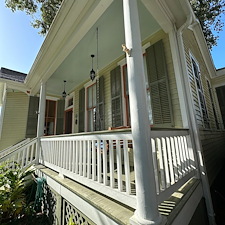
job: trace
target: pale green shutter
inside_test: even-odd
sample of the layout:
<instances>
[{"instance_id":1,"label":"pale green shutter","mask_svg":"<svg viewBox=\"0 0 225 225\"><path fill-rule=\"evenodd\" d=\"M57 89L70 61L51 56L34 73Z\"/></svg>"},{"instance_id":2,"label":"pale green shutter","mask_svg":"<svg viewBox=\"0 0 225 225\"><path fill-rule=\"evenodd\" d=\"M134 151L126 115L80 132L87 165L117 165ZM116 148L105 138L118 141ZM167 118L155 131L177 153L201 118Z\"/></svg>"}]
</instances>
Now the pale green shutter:
<instances>
[{"instance_id":1,"label":"pale green shutter","mask_svg":"<svg viewBox=\"0 0 225 225\"><path fill-rule=\"evenodd\" d=\"M112 127L118 127L123 125L123 121L122 102L122 96L121 79L121 75L120 66L118 66L110 72L111 86L111 98L112 116Z\"/></svg>"},{"instance_id":2,"label":"pale green shutter","mask_svg":"<svg viewBox=\"0 0 225 225\"><path fill-rule=\"evenodd\" d=\"M64 112L65 104L65 100L58 100L57 103L57 115L56 130L56 134L63 134L64 132L63 133L64 123Z\"/></svg>"},{"instance_id":3,"label":"pale green shutter","mask_svg":"<svg viewBox=\"0 0 225 225\"><path fill-rule=\"evenodd\" d=\"M104 130L104 79L102 75L96 82L96 93L97 97L96 112L96 130Z\"/></svg>"},{"instance_id":4,"label":"pale green shutter","mask_svg":"<svg viewBox=\"0 0 225 225\"><path fill-rule=\"evenodd\" d=\"M79 130L77 131L81 132L84 132L85 130L85 88L82 88L79 92Z\"/></svg>"},{"instance_id":5,"label":"pale green shutter","mask_svg":"<svg viewBox=\"0 0 225 225\"><path fill-rule=\"evenodd\" d=\"M27 121L26 136L26 138L33 138L37 136L37 124L38 120L39 102L39 97L31 96L29 98L29 105Z\"/></svg>"},{"instance_id":6,"label":"pale green shutter","mask_svg":"<svg viewBox=\"0 0 225 225\"><path fill-rule=\"evenodd\" d=\"M172 112L170 96L168 82L168 78L166 62L163 44L162 40L153 45L146 49L146 58L148 75L148 79L150 90L152 109L153 118L153 122L155 125L159 125L163 124L172 125L173 121L172 120Z\"/></svg>"},{"instance_id":7,"label":"pale green shutter","mask_svg":"<svg viewBox=\"0 0 225 225\"><path fill-rule=\"evenodd\" d=\"M219 101L219 105L222 117L224 127L225 125L225 86L220 86L222 87L217 87L216 90L218 101Z\"/></svg>"}]
</instances>

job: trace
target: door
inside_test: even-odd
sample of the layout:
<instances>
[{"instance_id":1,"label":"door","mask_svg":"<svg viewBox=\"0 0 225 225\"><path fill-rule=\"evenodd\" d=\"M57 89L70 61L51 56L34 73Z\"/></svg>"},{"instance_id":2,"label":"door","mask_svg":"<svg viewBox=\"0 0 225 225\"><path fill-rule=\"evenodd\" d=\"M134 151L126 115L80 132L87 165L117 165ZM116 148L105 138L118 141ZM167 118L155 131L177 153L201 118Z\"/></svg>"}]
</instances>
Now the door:
<instances>
[{"instance_id":1,"label":"door","mask_svg":"<svg viewBox=\"0 0 225 225\"><path fill-rule=\"evenodd\" d=\"M73 133L72 132L72 120L73 110L71 109L66 111L65 112L65 134Z\"/></svg>"}]
</instances>

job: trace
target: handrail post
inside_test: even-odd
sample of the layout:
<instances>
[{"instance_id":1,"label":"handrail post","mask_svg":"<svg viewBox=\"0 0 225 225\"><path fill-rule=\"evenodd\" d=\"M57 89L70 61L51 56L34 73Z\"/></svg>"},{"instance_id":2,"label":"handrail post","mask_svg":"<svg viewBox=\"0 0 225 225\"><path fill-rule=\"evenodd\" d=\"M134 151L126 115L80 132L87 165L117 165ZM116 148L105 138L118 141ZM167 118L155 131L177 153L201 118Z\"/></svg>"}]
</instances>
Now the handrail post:
<instances>
[{"instance_id":1,"label":"handrail post","mask_svg":"<svg viewBox=\"0 0 225 225\"><path fill-rule=\"evenodd\" d=\"M153 165L153 161L151 145L151 139L147 103L147 102L144 67L142 52L140 29L138 13L137 0L123 0L123 5L124 21L126 45L123 45L123 49L127 54L128 82L129 87L131 123L132 132L134 149L134 156L135 172L136 188L137 204L135 214L130 218L130 223L134 225L162 224L164 222L158 210L158 205L156 189L156 184Z\"/></svg>"},{"instance_id":2,"label":"handrail post","mask_svg":"<svg viewBox=\"0 0 225 225\"><path fill-rule=\"evenodd\" d=\"M39 107L38 116L37 133L37 149L36 162L38 165L39 161L39 160L41 149L40 137L44 135L44 131L45 115L46 97L46 83L42 81L40 90Z\"/></svg>"}]
</instances>

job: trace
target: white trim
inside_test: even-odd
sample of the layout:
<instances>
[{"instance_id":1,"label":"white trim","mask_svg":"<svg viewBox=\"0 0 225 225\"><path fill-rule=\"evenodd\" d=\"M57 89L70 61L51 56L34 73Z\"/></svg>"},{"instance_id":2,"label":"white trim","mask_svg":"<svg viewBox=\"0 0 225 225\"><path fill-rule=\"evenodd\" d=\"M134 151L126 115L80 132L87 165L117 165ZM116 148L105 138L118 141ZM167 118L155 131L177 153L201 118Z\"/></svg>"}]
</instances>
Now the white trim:
<instances>
[{"instance_id":1,"label":"white trim","mask_svg":"<svg viewBox=\"0 0 225 225\"><path fill-rule=\"evenodd\" d=\"M51 77L54 72L63 61L78 44L86 34L93 26L97 20L98 20L111 4L114 0L97 0L93 1L83 0L81 1L77 0L72 1L64 1L57 15L53 24L48 33L42 46L30 71L25 81L27 86L32 87L32 93L36 94L40 88L40 80L47 81ZM59 46L56 49L55 46ZM39 75L37 80L37 75Z\"/></svg>"},{"instance_id":2,"label":"white trim","mask_svg":"<svg viewBox=\"0 0 225 225\"><path fill-rule=\"evenodd\" d=\"M143 54L146 53L146 49L151 46L151 43L149 42L147 43L146 44L142 46L142 52Z\"/></svg>"},{"instance_id":3,"label":"white trim","mask_svg":"<svg viewBox=\"0 0 225 225\"><path fill-rule=\"evenodd\" d=\"M0 110L1 111L0 114L0 141L1 139L2 131L4 119L5 110L7 98L7 85L5 82L4 85L2 100L2 104Z\"/></svg>"},{"instance_id":4,"label":"white trim","mask_svg":"<svg viewBox=\"0 0 225 225\"><path fill-rule=\"evenodd\" d=\"M84 120L85 124L84 123L85 132L89 132L87 131L88 129L88 122L87 118L88 120L87 107L87 103L88 105L87 100L88 96L87 94L87 90L90 86L97 85L96 80L97 82L98 77L96 77L94 81L91 81L91 80L84 85L85 91L85 116ZM96 94L96 104L97 102L97 92Z\"/></svg>"},{"instance_id":5,"label":"white trim","mask_svg":"<svg viewBox=\"0 0 225 225\"><path fill-rule=\"evenodd\" d=\"M206 103L205 95L205 91L203 87L202 80L202 76L199 62L198 61L189 49L189 54L191 62L192 72L193 77L194 79L196 91L198 99L198 104L200 111L202 121L202 125L205 129L205 123L203 114L203 110L204 110L201 105L201 101L200 98L197 84L196 80L196 76L194 70L194 66L192 61L194 61L198 69L199 75L198 73L199 79L199 80L201 87L202 94L204 99L202 100L204 101L203 103L205 107L207 118L205 119L208 119L209 128L210 128L210 124L208 115L208 111ZM189 84L190 90L192 94L192 102L193 100L193 96L192 89L190 85L190 81L189 80ZM190 79L190 77L188 78Z\"/></svg>"},{"instance_id":6,"label":"white trim","mask_svg":"<svg viewBox=\"0 0 225 225\"><path fill-rule=\"evenodd\" d=\"M197 188L194 191L191 196L183 207L179 213L175 218L171 225L187 225L189 224L194 213L199 203L203 196L203 191L201 185L199 184Z\"/></svg>"},{"instance_id":7,"label":"white trim","mask_svg":"<svg viewBox=\"0 0 225 225\"><path fill-rule=\"evenodd\" d=\"M115 221L108 217L103 213L99 210L98 210L88 202L83 199L67 188L40 170L39 169L38 174L38 175L46 178L46 181L49 186L56 192L65 199L69 202L85 215L96 224L119 225ZM57 178L60 179L62 183L64 182L64 178Z\"/></svg>"}]
</instances>

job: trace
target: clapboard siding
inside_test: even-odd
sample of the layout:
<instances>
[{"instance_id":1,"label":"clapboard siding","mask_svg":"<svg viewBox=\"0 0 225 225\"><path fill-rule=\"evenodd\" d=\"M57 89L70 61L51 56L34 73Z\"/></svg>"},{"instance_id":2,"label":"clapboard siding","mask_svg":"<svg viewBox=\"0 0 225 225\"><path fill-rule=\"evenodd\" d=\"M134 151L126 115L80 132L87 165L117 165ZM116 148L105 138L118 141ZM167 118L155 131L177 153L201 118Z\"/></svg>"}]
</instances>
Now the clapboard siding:
<instances>
[{"instance_id":1,"label":"clapboard siding","mask_svg":"<svg viewBox=\"0 0 225 225\"><path fill-rule=\"evenodd\" d=\"M14 144L24 139L25 138L27 121L28 112L29 98L25 93L19 92L8 92L7 95L5 108L4 115L4 119L3 123L2 134L0 142L0 150L5 149L5 148Z\"/></svg>"},{"instance_id":2,"label":"clapboard siding","mask_svg":"<svg viewBox=\"0 0 225 225\"><path fill-rule=\"evenodd\" d=\"M152 45L160 40L164 41L163 42L165 53L169 82L169 86L172 104L172 106L173 126L178 128L182 127L182 119L181 115L179 99L176 83L174 70L169 39L168 35L166 35L163 31L159 31L144 41L143 40L143 45L147 44L145 43L149 43ZM100 71L99 72L99 76L103 76L104 78L104 101L105 119L104 117L105 123L105 127L103 128L107 129L112 126L112 117L111 102L110 71L117 67L119 62L123 59L124 59L124 55L123 55L104 68ZM74 112L75 110L75 115L77 114L78 116L79 100L79 90L84 87L85 83L90 81L88 79L87 81L83 83L76 87L74 91L75 93L75 106ZM78 132L78 127L75 123L74 126L74 132Z\"/></svg>"},{"instance_id":3,"label":"clapboard siding","mask_svg":"<svg viewBox=\"0 0 225 225\"><path fill-rule=\"evenodd\" d=\"M218 173L221 169L225 162L225 131L217 131L201 130L200 132L200 136L202 145L205 163L209 181L210 185L212 184Z\"/></svg>"},{"instance_id":4,"label":"clapboard siding","mask_svg":"<svg viewBox=\"0 0 225 225\"><path fill-rule=\"evenodd\" d=\"M187 70L189 78L190 83L190 87L192 94L193 104L195 109L196 115L196 119L199 126L200 127L204 127L203 123L203 119L201 114L201 110L199 106L198 96L195 83L194 75L192 69L192 64L190 56L190 51L196 59L199 64L201 75L201 80L205 99L208 116L210 125L210 128L215 129L216 129L216 123L212 106L212 104L208 87L207 83L207 79L209 82L211 87L213 83L202 55L197 43L197 42L192 31L188 30L186 31L185 31L183 36L184 42L185 53L187 66ZM216 99L215 91L212 91L214 104L216 113L218 119L220 124L222 123L221 117L219 112L219 108Z\"/></svg>"}]
</instances>

